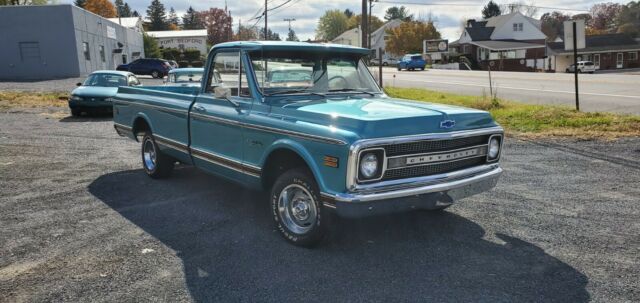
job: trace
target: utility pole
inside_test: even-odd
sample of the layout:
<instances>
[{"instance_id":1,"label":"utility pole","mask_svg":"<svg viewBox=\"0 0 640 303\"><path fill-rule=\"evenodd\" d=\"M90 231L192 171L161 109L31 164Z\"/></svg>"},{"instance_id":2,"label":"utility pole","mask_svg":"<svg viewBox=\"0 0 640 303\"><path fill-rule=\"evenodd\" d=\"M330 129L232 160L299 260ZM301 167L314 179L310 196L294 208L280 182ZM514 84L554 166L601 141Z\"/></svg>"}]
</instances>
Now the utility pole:
<instances>
[{"instance_id":1,"label":"utility pole","mask_svg":"<svg viewBox=\"0 0 640 303\"><path fill-rule=\"evenodd\" d=\"M289 26L288 27L290 33L291 31L291 22L296 21L296 19L294 18L287 18L283 19L283 21L288 22Z\"/></svg>"},{"instance_id":2,"label":"utility pole","mask_svg":"<svg viewBox=\"0 0 640 303\"><path fill-rule=\"evenodd\" d=\"M366 48L368 48L368 42L367 44L368 38L368 21L367 23L368 17L367 18L368 12L368 0L362 0L361 19L361 47Z\"/></svg>"},{"instance_id":3,"label":"utility pole","mask_svg":"<svg viewBox=\"0 0 640 303\"><path fill-rule=\"evenodd\" d=\"M266 38L263 40L268 40L268 20L267 22L268 14L268 9L267 4L268 0L265 0L264 16L265 20L264 37Z\"/></svg>"},{"instance_id":4,"label":"utility pole","mask_svg":"<svg viewBox=\"0 0 640 303\"><path fill-rule=\"evenodd\" d=\"M242 40L241 33L241 18L239 18L238 21L238 40Z\"/></svg>"},{"instance_id":5,"label":"utility pole","mask_svg":"<svg viewBox=\"0 0 640 303\"><path fill-rule=\"evenodd\" d=\"M369 11L368 18L367 26L368 32L368 39L367 39L369 47L372 47L371 42L371 25L372 11L372 7L375 5L372 3L379 1L377 0L369 0L369 8L368 13Z\"/></svg>"}]
</instances>

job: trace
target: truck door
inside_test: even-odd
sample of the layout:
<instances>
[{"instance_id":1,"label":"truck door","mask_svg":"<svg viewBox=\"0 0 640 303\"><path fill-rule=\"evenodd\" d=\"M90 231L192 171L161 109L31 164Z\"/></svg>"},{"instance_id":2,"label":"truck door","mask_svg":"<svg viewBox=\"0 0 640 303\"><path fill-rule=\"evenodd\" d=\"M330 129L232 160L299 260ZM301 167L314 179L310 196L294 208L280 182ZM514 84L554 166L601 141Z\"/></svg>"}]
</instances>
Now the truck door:
<instances>
[{"instance_id":1,"label":"truck door","mask_svg":"<svg viewBox=\"0 0 640 303\"><path fill-rule=\"evenodd\" d=\"M235 49L217 51L210 63L206 82L202 92L196 99L190 114L191 151L194 164L198 167L226 178L238 181L244 180L246 172L243 162L243 128L242 124L252 105L252 97L247 85L247 79L240 50Z\"/></svg>"}]
</instances>

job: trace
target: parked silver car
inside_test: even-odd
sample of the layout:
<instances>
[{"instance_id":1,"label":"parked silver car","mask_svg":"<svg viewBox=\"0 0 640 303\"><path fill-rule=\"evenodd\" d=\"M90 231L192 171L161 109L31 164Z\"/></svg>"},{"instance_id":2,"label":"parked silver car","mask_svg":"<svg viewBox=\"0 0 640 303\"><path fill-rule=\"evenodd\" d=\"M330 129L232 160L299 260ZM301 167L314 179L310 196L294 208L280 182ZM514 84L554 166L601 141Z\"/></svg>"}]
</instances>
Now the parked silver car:
<instances>
[{"instance_id":1,"label":"parked silver car","mask_svg":"<svg viewBox=\"0 0 640 303\"><path fill-rule=\"evenodd\" d=\"M578 64L578 72L581 73L589 73L593 74L596 70L595 65L592 61L579 61ZM571 64L566 70L567 73L571 73L575 72L575 64Z\"/></svg>"}]
</instances>

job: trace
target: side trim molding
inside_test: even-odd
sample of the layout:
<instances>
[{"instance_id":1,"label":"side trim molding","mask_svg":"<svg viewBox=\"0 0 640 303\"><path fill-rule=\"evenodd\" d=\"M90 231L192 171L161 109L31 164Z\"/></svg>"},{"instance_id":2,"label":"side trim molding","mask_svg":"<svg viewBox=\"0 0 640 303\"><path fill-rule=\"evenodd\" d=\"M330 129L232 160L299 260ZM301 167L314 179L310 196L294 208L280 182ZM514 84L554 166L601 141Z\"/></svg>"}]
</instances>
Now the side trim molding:
<instances>
[{"instance_id":1,"label":"side trim molding","mask_svg":"<svg viewBox=\"0 0 640 303\"><path fill-rule=\"evenodd\" d=\"M200 149L194 148L190 148L191 154L195 157L200 159L211 163L217 165L242 173L258 178L260 178L261 174L261 168L251 165L245 164L236 160L230 159L226 157L209 152Z\"/></svg>"}]
</instances>

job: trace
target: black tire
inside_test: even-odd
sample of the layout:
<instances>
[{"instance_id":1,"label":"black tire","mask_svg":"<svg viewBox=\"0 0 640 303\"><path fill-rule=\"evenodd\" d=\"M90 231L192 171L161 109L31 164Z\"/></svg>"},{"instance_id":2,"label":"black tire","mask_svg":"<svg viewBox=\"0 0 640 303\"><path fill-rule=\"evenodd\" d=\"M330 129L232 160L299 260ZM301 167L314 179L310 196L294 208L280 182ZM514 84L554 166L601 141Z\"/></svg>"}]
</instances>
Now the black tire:
<instances>
[{"instance_id":1,"label":"black tire","mask_svg":"<svg viewBox=\"0 0 640 303\"><path fill-rule=\"evenodd\" d=\"M175 161L173 158L163 153L159 148L151 133L146 133L143 138L141 148L141 156L143 167L148 176L155 179L165 178L171 175L174 167Z\"/></svg>"},{"instance_id":2,"label":"black tire","mask_svg":"<svg viewBox=\"0 0 640 303\"><path fill-rule=\"evenodd\" d=\"M272 187L270 195L270 199L272 214L276 227L279 232L288 242L297 246L306 247L311 247L316 245L322 241L326 233L328 215L322 205L317 184L311 173L305 168L295 168L285 172L278 177ZM302 201L306 208L302 207L300 212L296 213L299 208L294 207L296 200L291 198L287 199L291 206L287 207L287 203L280 197L287 194L293 194L295 199L300 194L298 201ZM304 214L308 215L305 223L300 225L299 215L304 218ZM311 201L305 200L304 197L312 199ZM305 229L296 231L294 228ZM311 215L315 212L315 216Z\"/></svg>"},{"instance_id":3,"label":"black tire","mask_svg":"<svg viewBox=\"0 0 640 303\"><path fill-rule=\"evenodd\" d=\"M421 71L424 71L425 69L425 67L423 67L422 66Z\"/></svg>"},{"instance_id":4,"label":"black tire","mask_svg":"<svg viewBox=\"0 0 640 303\"><path fill-rule=\"evenodd\" d=\"M388 63L387 62L383 62L382 65L384 66L388 66Z\"/></svg>"},{"instance_id":5,"label":"black tire","mask_svg":"<svg viewBox=\"0 0 640 303\"><path fill-rule=\"evenodd\" d=\"M156 70L153 70L151 73L152 78L160 78L161 76L160 72Z\"/></svg>"},{"instance_id":6,"label":"black tire","mask_svg":"<svg viewBox=\"0 0 640 303\"><path fill-rule=\"evenodd\" d=\"M399 65L397 68L398 71L401 71L402 69Z\"/></svg>"},{"instance_id":7,"label":"black tire","mask_svg":"<svg viewBox=\"0 0 640 303\"><path fill-rule=\"evenodd\" d=\"M78 108L75 108L71 109L71 115L74 117L80 117L82 113L82 111Z\"/></svg>"}]
</instances>

